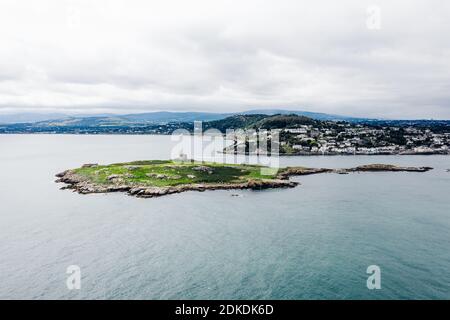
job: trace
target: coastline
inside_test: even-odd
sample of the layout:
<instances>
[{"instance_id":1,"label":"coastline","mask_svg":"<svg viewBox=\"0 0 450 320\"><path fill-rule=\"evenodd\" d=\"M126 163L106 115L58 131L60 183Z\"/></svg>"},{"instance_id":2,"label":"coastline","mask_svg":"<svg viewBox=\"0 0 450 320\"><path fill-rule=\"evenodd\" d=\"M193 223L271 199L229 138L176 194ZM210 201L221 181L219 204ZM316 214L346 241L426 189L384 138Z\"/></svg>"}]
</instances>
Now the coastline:
<instances>
[{"instance_id":1,"label":"coastline","mask_svg":"<svg viewBox=\"0 0 450 320\"><path fill-rule=\"evenodd\" d=\"M146 183L141 183L125 182L123 176L117 175L108 177L109 183L105 184L96 182L82 175L75 170L67 170L55 175L58 179L54 182L66 184L61 189L69 189L80 194L107 193L116 192L124 192L131 196L143 198L150 198L189 191L224 190L240 190L244 189L259 190L279 188L293 188L299 185L299 182L290 181L290 177L325 173L348 174L358 172L417 172L421 173L433 170L431 167L407 167L383 164L372 164L342 169L318 168L294 167L280 168L276 174L271 179L255 178L244 179L237 182L235 181L227 183L211 183L205 182L162 186L150 185ZM98 164L86 164L81 168L97 168ZM226 167L228 164L215 164L221 166ZM161 179L170 179L167 175ZM201 165L205 168L209 167Z\"/></svg>"},{"instance_id":2,"label":"coastline","mask_svg":"<svg viewBox=\"0 0 450 320\"><path fill-rule=\"evenodd\" d=\"M425 156L438 155L443 155L445 156L450 155L450 149L447 150L441 149L430 151L392 151L370 152L366 152L362 151L353 153L343 152L332 152L328 151L324 152L312 152L302 151L290 153L279 153L276 155L280 157L303 156L307 157L328 156L402 156L421 155ZM60 135L67 136L171 136L171 134L136 132L131 133L117 132L90 132L86 133L64 132L0 132L0 136L28 136L32 135L51 136L56 136ZM235 155L256 156L266 156L271 157L270 153L266 154L253 152L230 152L225 150L223 151L217 151L218 153ZM195 134L190 134L192 138Z\"/></svg>"},{"instance_id":3,"label":"coastline","mask_svg":"<svg viewBox=\"0 0 450 320\"><path fill-rule=\"evenodd\" d=\"M385 151L381 152L356 152L352 153L342 152L308 152L304 151L289 153L277 153L277 156L288 156L286 157L295 156L400 156L423 155L450 155L450 150L419 151L415 151L395 151L389 152ZM234 155L259 156L271 156L270 152L266 154L262 153L254 152L245 152L229 151L225 149L225 150L219 153Z\"/></svg>"}]
</instances>

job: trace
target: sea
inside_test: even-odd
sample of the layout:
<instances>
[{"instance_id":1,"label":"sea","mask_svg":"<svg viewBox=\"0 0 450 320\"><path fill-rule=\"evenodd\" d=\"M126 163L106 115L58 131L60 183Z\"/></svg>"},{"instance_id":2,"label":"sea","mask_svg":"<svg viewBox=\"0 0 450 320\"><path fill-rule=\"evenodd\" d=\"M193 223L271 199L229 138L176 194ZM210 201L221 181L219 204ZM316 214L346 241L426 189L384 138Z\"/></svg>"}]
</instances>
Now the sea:
<instances>
[{"instance_id":1,"label":"sea","mask_svg":"<svg viewBox=\"0 0 450 320\"><path fill-rule=\"evenodd\" d=\"M291 178L301 184L295 188L258 191L236 190L188 192L150 199L135 198L122 193L81 195L68 190L60 190L61 185L54 182L56 173L88 163L104 164L147 159L170 159L175 141L170 136L144 135L0 135L0 299L450 299L450 171L450 156L296 156L279 158L280 166L302 166L336 168L347 168L365 164L382 163L406 166L429 166L435 169L426 173L384 172L380 173L324 174ZM372 272L374 265L379 272L379 288L368 287Z\"/></svg>"}]
</instances>

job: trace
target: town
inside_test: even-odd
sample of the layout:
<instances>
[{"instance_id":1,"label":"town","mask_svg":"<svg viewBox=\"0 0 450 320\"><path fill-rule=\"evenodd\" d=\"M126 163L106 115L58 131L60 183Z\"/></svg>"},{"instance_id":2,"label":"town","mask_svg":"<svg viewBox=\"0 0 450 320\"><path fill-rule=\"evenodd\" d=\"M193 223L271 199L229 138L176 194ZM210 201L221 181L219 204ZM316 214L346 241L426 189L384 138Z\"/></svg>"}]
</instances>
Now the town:
<instances>
[{"instance_id":1,"label":"town","mask_svg":"<svg viewBox=\"0 0 450 320\"><path fill-rule=\"evenodd\" d=\"M450 121L444 120L376 120L364 119L360 121L344 121L320 120L293 114L277 114L273 115L255 114L238 114L218 120L202 122L202 131L207 131L213 129L224 134L230 130L240 130L258 132L267 132L269 140L274 129L280 133L278 151L282 155L375 155L450 154ZM195 124L190 121L153 122L141 121L125 121L107 117L105 118L91 118L65 119L32 123L4 124L0 126L0 134L28 134L32 133L65 134L147 134L169 135L180 129L192 134ZM244 152L261 154L265 152L256 148L234 148L245 140L241 140L226 148L225 152L238 153ZM249 143L256 138L246 138Z\"/></svg>"},{"instance_id":2,"label":"town","mask_svg":"<svg viewBox=\"0 0 450 320\"><path fill-rule=\"evenodd\" d=\"M287 128L281 130L280 141L280 154L305 155L393 155L430 154L450 154L450 132L441 132L442 130L433 131L432 128L425 128L410 126L375 126L363 124L354 124L342 122L322 122L320 126L310 125L302 125L297 128Z\"/></svg>"}]
</instances>

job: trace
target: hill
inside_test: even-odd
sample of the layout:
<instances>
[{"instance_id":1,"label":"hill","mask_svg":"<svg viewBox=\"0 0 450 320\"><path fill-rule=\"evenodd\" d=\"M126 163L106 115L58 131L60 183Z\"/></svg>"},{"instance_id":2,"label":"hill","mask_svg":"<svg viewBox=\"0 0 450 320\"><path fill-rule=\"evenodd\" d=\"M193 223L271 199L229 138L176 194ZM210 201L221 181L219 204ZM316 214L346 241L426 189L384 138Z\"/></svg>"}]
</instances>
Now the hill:
<instances>
[{"instance_id":1,"label":"hill","mask_svg":"<svg viewBox=\"0 0 450 320\"><path fill-rule=\"evenodd\" d=\"M269 117L269 116L261 114L248 115L241 114L237 115L234 115L221 120L210 121L203 124L204 130L212 128L220 130L221 132L225 132L228 129L244 129L253 127L257 123L262 120Z\"/></svg>"},{"instance_id":2,"label":"hill","mask_svg":"<svg viewBox=\"0 0 450 320\"><path fill-rule=\"evenodd\" d=\"M252 128L257 129L266 129L287 128L297 128L303 125L313 125L318 123L321 121L314 120L310 118L293 114L288 115L278 115L270 116L258 121L252 125Z\"/></svg>"},{"instance_id":3,"label":"hill","mask_svg":"<svg viewBox=\"0 0 450 320\"><path fill-rule=\"evenodd\" d=\"M289 128L296 128L302 125L313 125L321 122L307 117L293 114L285 115L272 115L272 116L261 114L239 114L241 115L236 115L220 120L212 121L204 123L204 130L214 128L224 132L228 129L266 129Z\"/></svg>"},{"instance_id":4,"label":"hill","mask_svg":"<svg viewBox=\"0 0 450 320\"><path fill-rule=\"evenodd\" d=\"M251 110L241 113L249 115L254 114L278 115L296 115L303 116L317 120L330 121L339 121L358 122L371 120L367 118L360 118L340 115L330 114L324 113L294 110L274 109L257 109L255 110Z\"/></svg>"},{"instance_id":5,"label":"hill","mask_svg":"<svg viewBox=\"0 0 450 320\"><path fill-rule=\"evenodd\" d=\"M55 113L30 113L0 114L0 124L39 123L39 127L48 125L55 126L59 126L69 124L75 126L102 126L140 124L163 124L180 122L209 121L220 120L235 115L250 116L267 115L265 116L278 115L298 115L318 120L337 121L352 121L357 122L371 120L369 119L354 118L344 116L313 112L277 109L270 109L266 110L251 110L243 112L232 113L194 112L173 112L163 111L142 113L130 114L96 114L92 115Z\"/></svg>"}]
</instances>

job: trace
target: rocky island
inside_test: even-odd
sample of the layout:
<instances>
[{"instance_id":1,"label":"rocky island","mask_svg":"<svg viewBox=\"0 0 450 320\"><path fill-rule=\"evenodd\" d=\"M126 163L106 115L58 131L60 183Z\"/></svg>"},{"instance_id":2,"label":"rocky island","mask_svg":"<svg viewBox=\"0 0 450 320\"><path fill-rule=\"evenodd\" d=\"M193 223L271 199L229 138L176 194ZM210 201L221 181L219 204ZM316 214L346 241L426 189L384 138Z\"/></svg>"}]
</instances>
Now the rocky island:
<instances>
[{"instance_id":1,"label":"rocky island","mask_svg":"<svg viewBox=\"0 0 450 320\"><path fill-rule=\"evenodd\" d=\"M266 167L255 165L214 163L190 161L150 160L106 165L86 164L79 168L58 173L56 182L67 184L61 189L70 189L81 194L119 192L125 192L130 195L145 198L155 197L187 191L194 191L240 189L247 189L260 190L270 188L291 188L296 186L300 183L288 180L290 176L329 173L347 174L354 172L373 172L388 171L425 172L433 169L429 167L403 167L381 164L366 165L347 169L312 168L302 167L287 167L276 170Z\"/></svg>"}]
</instances>

